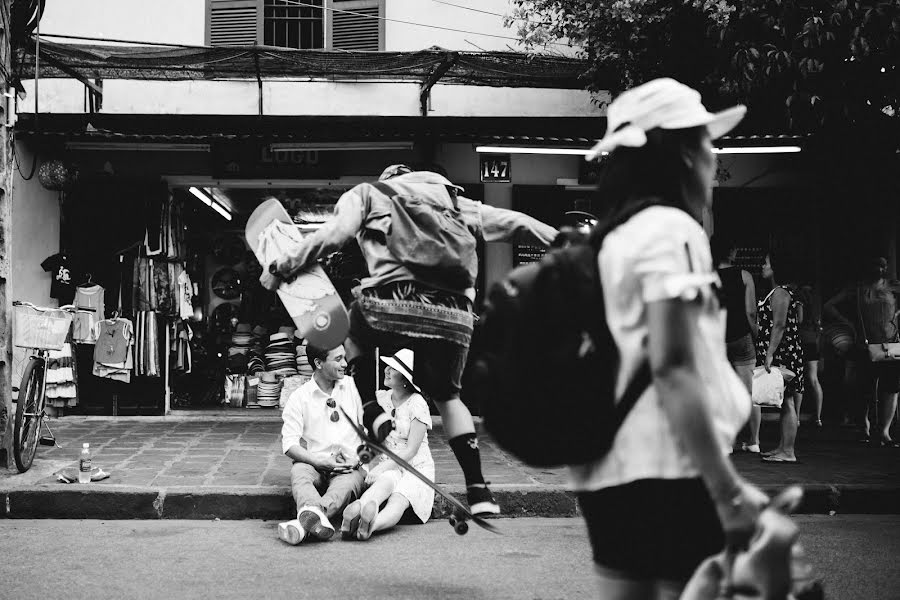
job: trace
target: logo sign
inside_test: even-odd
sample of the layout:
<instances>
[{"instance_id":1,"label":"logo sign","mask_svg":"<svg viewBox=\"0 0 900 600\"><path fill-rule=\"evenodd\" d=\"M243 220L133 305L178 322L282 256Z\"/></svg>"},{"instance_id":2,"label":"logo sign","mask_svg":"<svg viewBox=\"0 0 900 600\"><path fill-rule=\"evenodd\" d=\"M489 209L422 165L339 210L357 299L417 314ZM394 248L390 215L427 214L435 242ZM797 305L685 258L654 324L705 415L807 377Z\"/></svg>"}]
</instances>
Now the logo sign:
<instances>
[{"instance_id":1,"label":"logo sign","mask_svg":"<svg viewBox=\"0 0 900 600\"><path fill-rule=\"evenodd\" d=\"M323 152L312 150L273 150L268 144L246 144L222 143L213 145L212 149L213 169L213 176L217 178L250 178L259 177L308 179L329 179L339 177L343 155L339 152Z\"/></svg>"},{"instance_id":2,"label":"logo sign","mask_svg":"<svg viewBox=\"0 0 900 600\"><path fill-rule=\"evenodd\" d=\"M480 154L480 176L481 182L511 182L511 162L509 154Z\"/></svg>"}]
</instances>

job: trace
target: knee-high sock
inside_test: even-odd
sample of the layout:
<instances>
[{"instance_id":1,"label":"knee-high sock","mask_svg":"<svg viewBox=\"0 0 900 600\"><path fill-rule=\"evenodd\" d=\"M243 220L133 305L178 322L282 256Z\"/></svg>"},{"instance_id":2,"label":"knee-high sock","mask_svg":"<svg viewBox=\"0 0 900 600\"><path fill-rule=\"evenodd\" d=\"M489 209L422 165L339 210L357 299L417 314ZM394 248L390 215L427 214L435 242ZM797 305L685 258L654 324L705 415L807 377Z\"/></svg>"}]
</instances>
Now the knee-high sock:
<instances>
[{"instance_id":1,"label":"knee-high sock","mask_svg":"<svg viewBox=\"0 0 900 600\"><path fill-rule=\"evenodd\" d=\"M449 444L457 459L463 472L466 485L484 484L484 480L481 468L480 452L478 448L476 433L468 433L453 438L449 440Z\"/></svg>"}]
</instances>

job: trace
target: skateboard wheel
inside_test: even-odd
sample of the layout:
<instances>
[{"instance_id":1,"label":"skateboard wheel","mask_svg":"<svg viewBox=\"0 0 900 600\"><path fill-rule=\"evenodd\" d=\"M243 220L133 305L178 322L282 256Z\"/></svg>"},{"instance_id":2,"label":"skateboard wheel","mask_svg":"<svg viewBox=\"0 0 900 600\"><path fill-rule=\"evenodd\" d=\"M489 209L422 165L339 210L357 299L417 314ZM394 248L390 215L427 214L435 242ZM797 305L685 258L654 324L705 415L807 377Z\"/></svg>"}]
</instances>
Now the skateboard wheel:
<instances>
[{"instance_id":1,"label":"skateboard wheel","mask_svg":"<svg viewBox=\"0 0 900 600\"><path fill-rule=\"evenodd\" d=\"M358 456L362 464L366 464L370 463L374 459L375 455L369 447L365 445L361 445L357 450Z\"/></svg>"},{"instance_id":2,"label":"skateboard wheel","mask_svg":"<svg viewBox=\"0 0 900 600\"><path fill-rule=\"evenodd\" d=\"M468 523L464 521L457 521L453 526L454 531L459 535L464 535L468 532L469 528Z\"/></svg>"},{"instance_id":3,"label":"skateboard wheel","mask_svg":"<svg viewBox=\"0 0 900 600\"><path fill-rule=\"evenodd\" d=\"M320 331L327 329L331 322L330 315L326 312L316 314L313 324L316 329Z\"/></svg>"}]
</instances>

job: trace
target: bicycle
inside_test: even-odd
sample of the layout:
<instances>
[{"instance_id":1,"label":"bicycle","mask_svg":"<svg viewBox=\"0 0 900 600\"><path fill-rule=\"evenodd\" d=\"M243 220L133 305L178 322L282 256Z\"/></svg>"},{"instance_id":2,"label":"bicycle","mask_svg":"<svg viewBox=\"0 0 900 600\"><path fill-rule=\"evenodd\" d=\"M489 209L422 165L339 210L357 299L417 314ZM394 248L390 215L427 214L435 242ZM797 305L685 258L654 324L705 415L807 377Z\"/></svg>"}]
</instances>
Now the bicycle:
<instances>
[{"instance_id":1,"label":"bicycle","mask_svg":"<svg viewBox=\"0 0 900 600\"><path fill-rule=\"evenodd\" d=\"M76 311L72 304L56 308L39 307L29 302L14 301L13 306L14 318L13 345L34 351L25 367L19 388L12 391L18 391L14 424L13 453L18 472L24 473L31 467L38 444L56 446L55 438L49 426L45 412L46 394L46 371L51 350L59 350L63 347ZM48 436L39 436L42 427L47 427Z\"/></svg>"}]
</instances>

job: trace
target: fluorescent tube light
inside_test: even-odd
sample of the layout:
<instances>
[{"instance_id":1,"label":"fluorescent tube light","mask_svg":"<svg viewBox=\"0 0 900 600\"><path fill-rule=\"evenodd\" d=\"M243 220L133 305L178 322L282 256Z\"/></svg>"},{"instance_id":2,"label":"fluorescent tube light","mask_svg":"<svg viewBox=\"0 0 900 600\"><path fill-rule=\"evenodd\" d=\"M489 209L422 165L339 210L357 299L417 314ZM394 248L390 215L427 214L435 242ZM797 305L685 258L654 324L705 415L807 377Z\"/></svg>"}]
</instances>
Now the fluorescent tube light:
<instances>
[{"instance_id":1,"label":"fluorescent tube light","mask_svg":"<svg viewBox=\"0 0 900 600\"><path fill-rule=\"evenodd\" d=\"M590 150L586 148L563 148L541 147L517 147L495 146L479 146L475 148L477 153L525 154L556 155L576 155L585 156Z\"/></svg>"},{"instance_id":2,"label":"fluorescent tube light","mask_svg":"<svg viewBox=\"0 0 900 600\"><path fill-rule=\"evenodd\" d=\"M179 152L210 152L210 144L194 144L188 143L184 144L172 143L143 143L137 142L133 143L121 142L70 142L66 144L66 149L93 151L156 151Z\"/></svg>"},{"instance_id":3,"label":"fluorescent tube light","mask_svg":"<svg viewBox=\"0 0 900 600\"><path fill-rule=\"evenodd\" d=\"M762 147L732 147L714 148L712 152L719 154L767 154L790 153L796 153L802 150L800 146L766 146Z\"/></svg>"},{"instance_id":4,"label":"fluorescent tube light","mask_svg":"<svg viewBox=\"0 0 900 600\"><path fill-rule=\"evenodd\" d=\"M490 146L476 146L476 153L524 154L557 155L570 155L583 156L589 154L589 149L583 148L524 147ZM800 146L757 146L755 147L730 147L714 148L713 152L717 154L766 154L795 153L803 151ZM604 151L604 155L609 154Z\"/></svg>"},{"instance_id":5,"label":"fluorescent tube light","mask_svg":"<svg viewBox=\"0 0 900 600\"><path fill-rule=\"evenodd\" d=\"M227 220L232 221L232 214L224 207L217 202L208 194L203 190L193 186L189 188L189 192L199 199L205 204L211 208Z\"/></svg>"}]
</instances>

